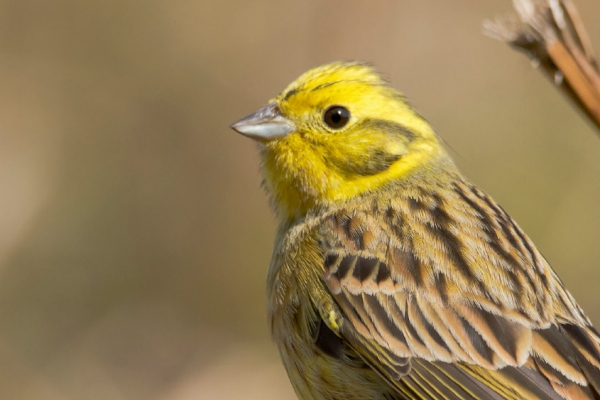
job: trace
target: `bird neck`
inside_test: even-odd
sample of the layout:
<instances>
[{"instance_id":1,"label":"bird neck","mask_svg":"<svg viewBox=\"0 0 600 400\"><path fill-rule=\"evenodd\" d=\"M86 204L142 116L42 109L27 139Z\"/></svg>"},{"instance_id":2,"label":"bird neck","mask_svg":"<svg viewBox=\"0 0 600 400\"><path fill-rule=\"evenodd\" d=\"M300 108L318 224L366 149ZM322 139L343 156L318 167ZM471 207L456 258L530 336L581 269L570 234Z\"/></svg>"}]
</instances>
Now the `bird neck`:
<instances>
[{"instance_id":1,"label":"bird neck","mask_svg":"<svg viewBox=\"0 0 600 400\"><path fill-rule=\"evenodd\" d=\"M270 195L273 208L282 221L302 220L309 212L317 212L379 190L389 185L431 174L431 170L436 170L435 174L442 174L446 171L455 170L454 164L439 143L424 141L394 163L387 169L374 174L349 176L329 166L326 159L309 152L302 154L284 154L263 149L264 186ZM290 146L290 153L296 147Z\"/></svg>"}]
</instances>

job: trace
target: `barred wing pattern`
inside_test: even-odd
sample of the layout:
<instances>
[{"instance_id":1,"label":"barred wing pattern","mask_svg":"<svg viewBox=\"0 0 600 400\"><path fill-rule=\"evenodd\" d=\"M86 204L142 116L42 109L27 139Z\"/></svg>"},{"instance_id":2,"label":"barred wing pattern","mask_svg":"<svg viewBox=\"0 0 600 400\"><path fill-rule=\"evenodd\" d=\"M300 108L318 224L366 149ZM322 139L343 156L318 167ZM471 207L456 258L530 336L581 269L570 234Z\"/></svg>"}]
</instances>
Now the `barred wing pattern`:
<instances>
[{"instance_id":1,"label":"barred wing pattern","mask_svg":"<svg viewBox=\"0 0 600 400\"><path fill-rule=\"evenodd\" d=\"M369 364L394 386L403 398L430 399L510 399L529 398L552 399L600 399L600 337L551 268L532 243L504 210L483 193L460 179L450 188L402 188L397 196L383 204L376 198L362 211L339 210L328 218L321 242L326 254L323 279L336 301L342 322L337 333Z\"/></svg>"}]
</instances>

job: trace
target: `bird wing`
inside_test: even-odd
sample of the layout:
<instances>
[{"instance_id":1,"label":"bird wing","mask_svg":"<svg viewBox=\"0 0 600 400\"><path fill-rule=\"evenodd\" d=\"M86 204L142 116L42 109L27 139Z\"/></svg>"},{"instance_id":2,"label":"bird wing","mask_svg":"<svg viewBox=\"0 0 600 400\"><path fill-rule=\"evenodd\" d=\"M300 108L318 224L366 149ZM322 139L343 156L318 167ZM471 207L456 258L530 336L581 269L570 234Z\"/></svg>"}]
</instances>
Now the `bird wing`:
<instances>
[{"instance_id":1,"label":"bird wing","mask_svg":"<svg viewBox=\"0 0 600 400\"><path fill-rule=\"evenodd\" d=\"M330 328L349 343L360 356L408 398L441 399L512 399L529 398L552 399L600 398L600 337L547 263L519 228L502 209L480 191L465 184L443 194L409 193L407 197L382 203L376 199L362 211L354 209L339 210L328 218L320 235L325 254L323 278L336 303L333 310L322 310L322 315L339 314L340 323Z\"/></svg>"}]
</instances>

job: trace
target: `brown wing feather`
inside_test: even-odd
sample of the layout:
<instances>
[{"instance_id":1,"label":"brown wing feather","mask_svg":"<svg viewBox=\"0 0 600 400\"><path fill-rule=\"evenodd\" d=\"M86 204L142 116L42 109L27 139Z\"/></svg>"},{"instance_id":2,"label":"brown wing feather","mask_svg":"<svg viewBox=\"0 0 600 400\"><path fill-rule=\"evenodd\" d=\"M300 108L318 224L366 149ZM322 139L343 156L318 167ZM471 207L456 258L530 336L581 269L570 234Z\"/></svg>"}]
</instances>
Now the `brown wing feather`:
<instances>
[{"instance_id":1,"label":"brown wing feather","mask_svg":"<svg viewBox=\"0 0 600 400\"><path fill-rule=\"evenodd\" d=\"M549 399L600 398L600 340L590 323L545 260L521 230L499 206L477 189L461 181L450 189L402 190L401 194L382 204L375 200L363 211L338 211L330 217L323 232L323 246L326 253L324 281L337 302L343 317L339 334L374 368L407 398L545 398Z\"/></svg>"}]
</instances>

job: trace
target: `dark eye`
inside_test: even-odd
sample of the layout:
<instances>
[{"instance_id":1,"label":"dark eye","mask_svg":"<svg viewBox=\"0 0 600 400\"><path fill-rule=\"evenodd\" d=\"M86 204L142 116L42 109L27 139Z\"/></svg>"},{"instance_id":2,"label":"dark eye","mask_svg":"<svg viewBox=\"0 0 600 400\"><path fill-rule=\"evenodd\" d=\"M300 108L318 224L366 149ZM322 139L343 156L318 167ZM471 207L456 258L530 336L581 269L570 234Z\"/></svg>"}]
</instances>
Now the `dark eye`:
<instances>
[{"instance_id":1,"label":"dark eye","mask_svg":"<svg viewBox=\"0 0 600 400\"><path fill-rule=\"evenodd\" d=\"M331 128L335 129L339 129L345 126L348 122L350 118L350 113L348 109L344 107L340 106L331 106L324 112L323 117L324 122Z\"/></svg>"}]
</instances>

